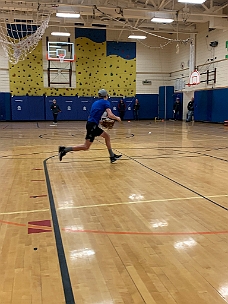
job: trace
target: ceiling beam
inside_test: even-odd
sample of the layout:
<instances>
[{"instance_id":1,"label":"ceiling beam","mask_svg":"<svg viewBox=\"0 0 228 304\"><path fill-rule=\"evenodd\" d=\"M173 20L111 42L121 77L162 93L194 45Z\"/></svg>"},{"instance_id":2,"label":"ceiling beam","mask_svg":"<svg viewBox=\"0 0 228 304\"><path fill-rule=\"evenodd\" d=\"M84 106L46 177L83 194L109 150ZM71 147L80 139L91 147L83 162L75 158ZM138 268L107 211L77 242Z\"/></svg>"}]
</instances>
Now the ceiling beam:
<instances>
[{"instance_id":1,"label":"ceiling beam","mask_svg":"<svg viewBox=\"0 0 228 304\"><path fill-rule=\"evenodd\" d=\"M157 8L157 5L154 0L150 0L150 1L154 8Z\"/></svg>"},{"instance_id":2,"label":"ceiling beam","mask_svg":"<svg viewBox=\"0 0 228 304\"><path fill-rule=\"evenodd\" d=\"M164 8L169 4L169 3L173 1L174 0L169 0L161 7Z\"/></svg>"},{"instance_id":3,"label":"ceiling beam","mask_svg":"<svg viewBox=\"0 0 228 304\"><path fill-rule=\"evenodd\" d=\"M216 10L215 9L214 13L220 12L218 11L222 10L228 6L228 3L220 7Z\"/></svg>"},{"instance_id":4,"label":"ceiling beam","mask_svg":"<svg viewBox=\"0 0 228 304\"><path fill-rule=\"evenodd\" d=\"M203 7L206 11L209 11L209 9L204 3L200 5Z\"/></svg>"}]
</instances>

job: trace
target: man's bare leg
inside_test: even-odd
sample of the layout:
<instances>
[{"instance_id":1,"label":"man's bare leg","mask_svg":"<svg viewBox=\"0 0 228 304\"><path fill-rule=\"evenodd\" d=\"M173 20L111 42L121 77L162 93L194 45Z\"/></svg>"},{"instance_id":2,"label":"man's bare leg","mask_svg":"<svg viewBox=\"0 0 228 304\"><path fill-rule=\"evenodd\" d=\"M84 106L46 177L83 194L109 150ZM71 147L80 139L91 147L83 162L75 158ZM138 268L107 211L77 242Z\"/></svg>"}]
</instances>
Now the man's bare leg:
<instances>
[{"instance_id":1,"label":"man's bare leg","mask_svg":"<svg viewBox=\"0 0 228 304\"><path fill-rule=\"evenodd\" d=\"M85 140L84 144L72 147L68 147L60 146L59 149L59 160L61 161L63 156L67 155L65 154L71 151L79 151L83 150L84 151L89 150L90 146L91 146L92 142L89 141L91 140Z\"/></svg>"}]
</instances>

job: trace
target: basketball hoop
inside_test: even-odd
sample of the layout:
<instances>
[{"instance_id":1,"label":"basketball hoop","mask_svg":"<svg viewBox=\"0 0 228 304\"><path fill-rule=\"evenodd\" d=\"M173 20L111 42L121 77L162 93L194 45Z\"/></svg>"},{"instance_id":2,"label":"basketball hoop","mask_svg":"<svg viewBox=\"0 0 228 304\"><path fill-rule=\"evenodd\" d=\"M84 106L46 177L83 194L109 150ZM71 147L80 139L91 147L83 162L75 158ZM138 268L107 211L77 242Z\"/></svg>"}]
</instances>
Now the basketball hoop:
<instances>
[{"instance_id":1,"label":"basketball hoop","mask_svg":"<svg viewBox=\"0 0 228 304\"><path fill-rule=\"evenodd\" d=\"M190 87L194 85L196 85L200 84L200 73L196 70L192 72L190 76L189 83L187 85Z\"/></svg>"},{"instance_id":2,"label":"basketball hoop","mask_svg":"<svg viewBox=\"0 0 228 304\"><path fill-rule=\"evenodd\" d=\"M63 63L65 58L65 54L58 54L58 56L60 63Z\"/></svg>"}]
</instances>

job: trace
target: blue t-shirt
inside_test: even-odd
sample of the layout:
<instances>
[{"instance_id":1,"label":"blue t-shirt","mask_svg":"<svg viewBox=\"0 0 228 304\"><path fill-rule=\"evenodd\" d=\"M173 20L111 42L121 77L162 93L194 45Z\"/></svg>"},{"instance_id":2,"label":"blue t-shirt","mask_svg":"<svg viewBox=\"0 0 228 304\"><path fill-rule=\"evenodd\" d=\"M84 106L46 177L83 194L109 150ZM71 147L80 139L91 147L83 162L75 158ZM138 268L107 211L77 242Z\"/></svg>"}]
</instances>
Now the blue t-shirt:
<instances>
[{"instance_id":1,"label":"blue t-shirt","mask_svg":"<svg viewBox=\"0 0 228 304\"><path fill-rule=\"evenodd\" d=\"M101 118L103 114L106 110L108 108L110 108L110 102L108 100L100 99L96 101L92 104L92 105L90 113L88 120L90 122L94 122L98 125Z\"/></svg>"}]
</instances>

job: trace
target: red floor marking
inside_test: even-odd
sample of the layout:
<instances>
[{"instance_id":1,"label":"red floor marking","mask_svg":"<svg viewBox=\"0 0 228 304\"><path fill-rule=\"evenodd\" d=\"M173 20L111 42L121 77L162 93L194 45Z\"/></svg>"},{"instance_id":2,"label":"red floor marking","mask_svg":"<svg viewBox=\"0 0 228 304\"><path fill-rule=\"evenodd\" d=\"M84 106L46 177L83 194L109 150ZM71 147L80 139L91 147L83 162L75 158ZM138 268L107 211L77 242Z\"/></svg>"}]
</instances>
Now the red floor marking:
<instances>
[{"instance_id":1,"label":"red floor marking","mask_svg":"<svg viewBox=\"0 0 228 304\"><path fill-rule=\"evenodd\" d=\"M228 230L222 231L211 231L193 232L134 232L126 231L128 232L122 231L108 231L90 230L80 230L67 228L63 228L62 230L68 232L87 233L106 234L126 235L156 235L160 236L165 235L165 236L172 235L209 235L224 234L228 234Z\"/></svg>"},{"instance_id":2,"label":"red floor marking","mask_svg":"<svg viewBox=\"0 0 228 304\"><path fill-rule=\"evenodd\" d=\"M47 195L33 195L31 196L30 197L30 198L34 198L43 197L47 197Z\"/></svg>"},{"instance_id":3,"label":"red floor marking","mask_svg":"<svg viewBox=\"0 0 228 304\"><path fill-rule=\"evenodd\" d=\"M211 235L224 234L228 234L228 230L220 231L212 231L190 232L139 232L121 231L110 231L88 230L80 230L67 228L63 228L60 230L67 232L87 233L106 234L127 235L152 235L159 236L180 235ZM28 230L29 229L37 230L29 233L49 232L52 231L51 222L50 220L44 220L42 221L38 221L28 222ZM10 225L25 227L27 226L27 224L23 224L19 223L0 220L0 223Z\"/></svg>"},{"instance_id":4,"label":"red floor marking","mask_svg":"<svg viewBox=\"0 0 228 304\"><path fill-rule=\"evenodd\" d=\"M41 221L36 221L28 222L28 234L37 233L47 232L51 232L52 230L51 225L51 221L49 220L43 220Z\"/></svg>"},{"instance_id":5,"label":"red floor marking","mask_svg":"<svg viewBox=\"0 0 228 304\"><path fill-rule=\"evenodd\" d=\"M44 170L41 168L34 168L31 170Z\"/></svg>"},{"instance_id":6,"label":"red floor marking","mask_svg":"<svg viewBox=\"0 0 228 304\"><path fill-rule=\"evenodd\" d=\"M24 224L12 222L0 220L0 223L11 225L20 226L26 226L28 225Z\"/></svg>"}]
</instances>

